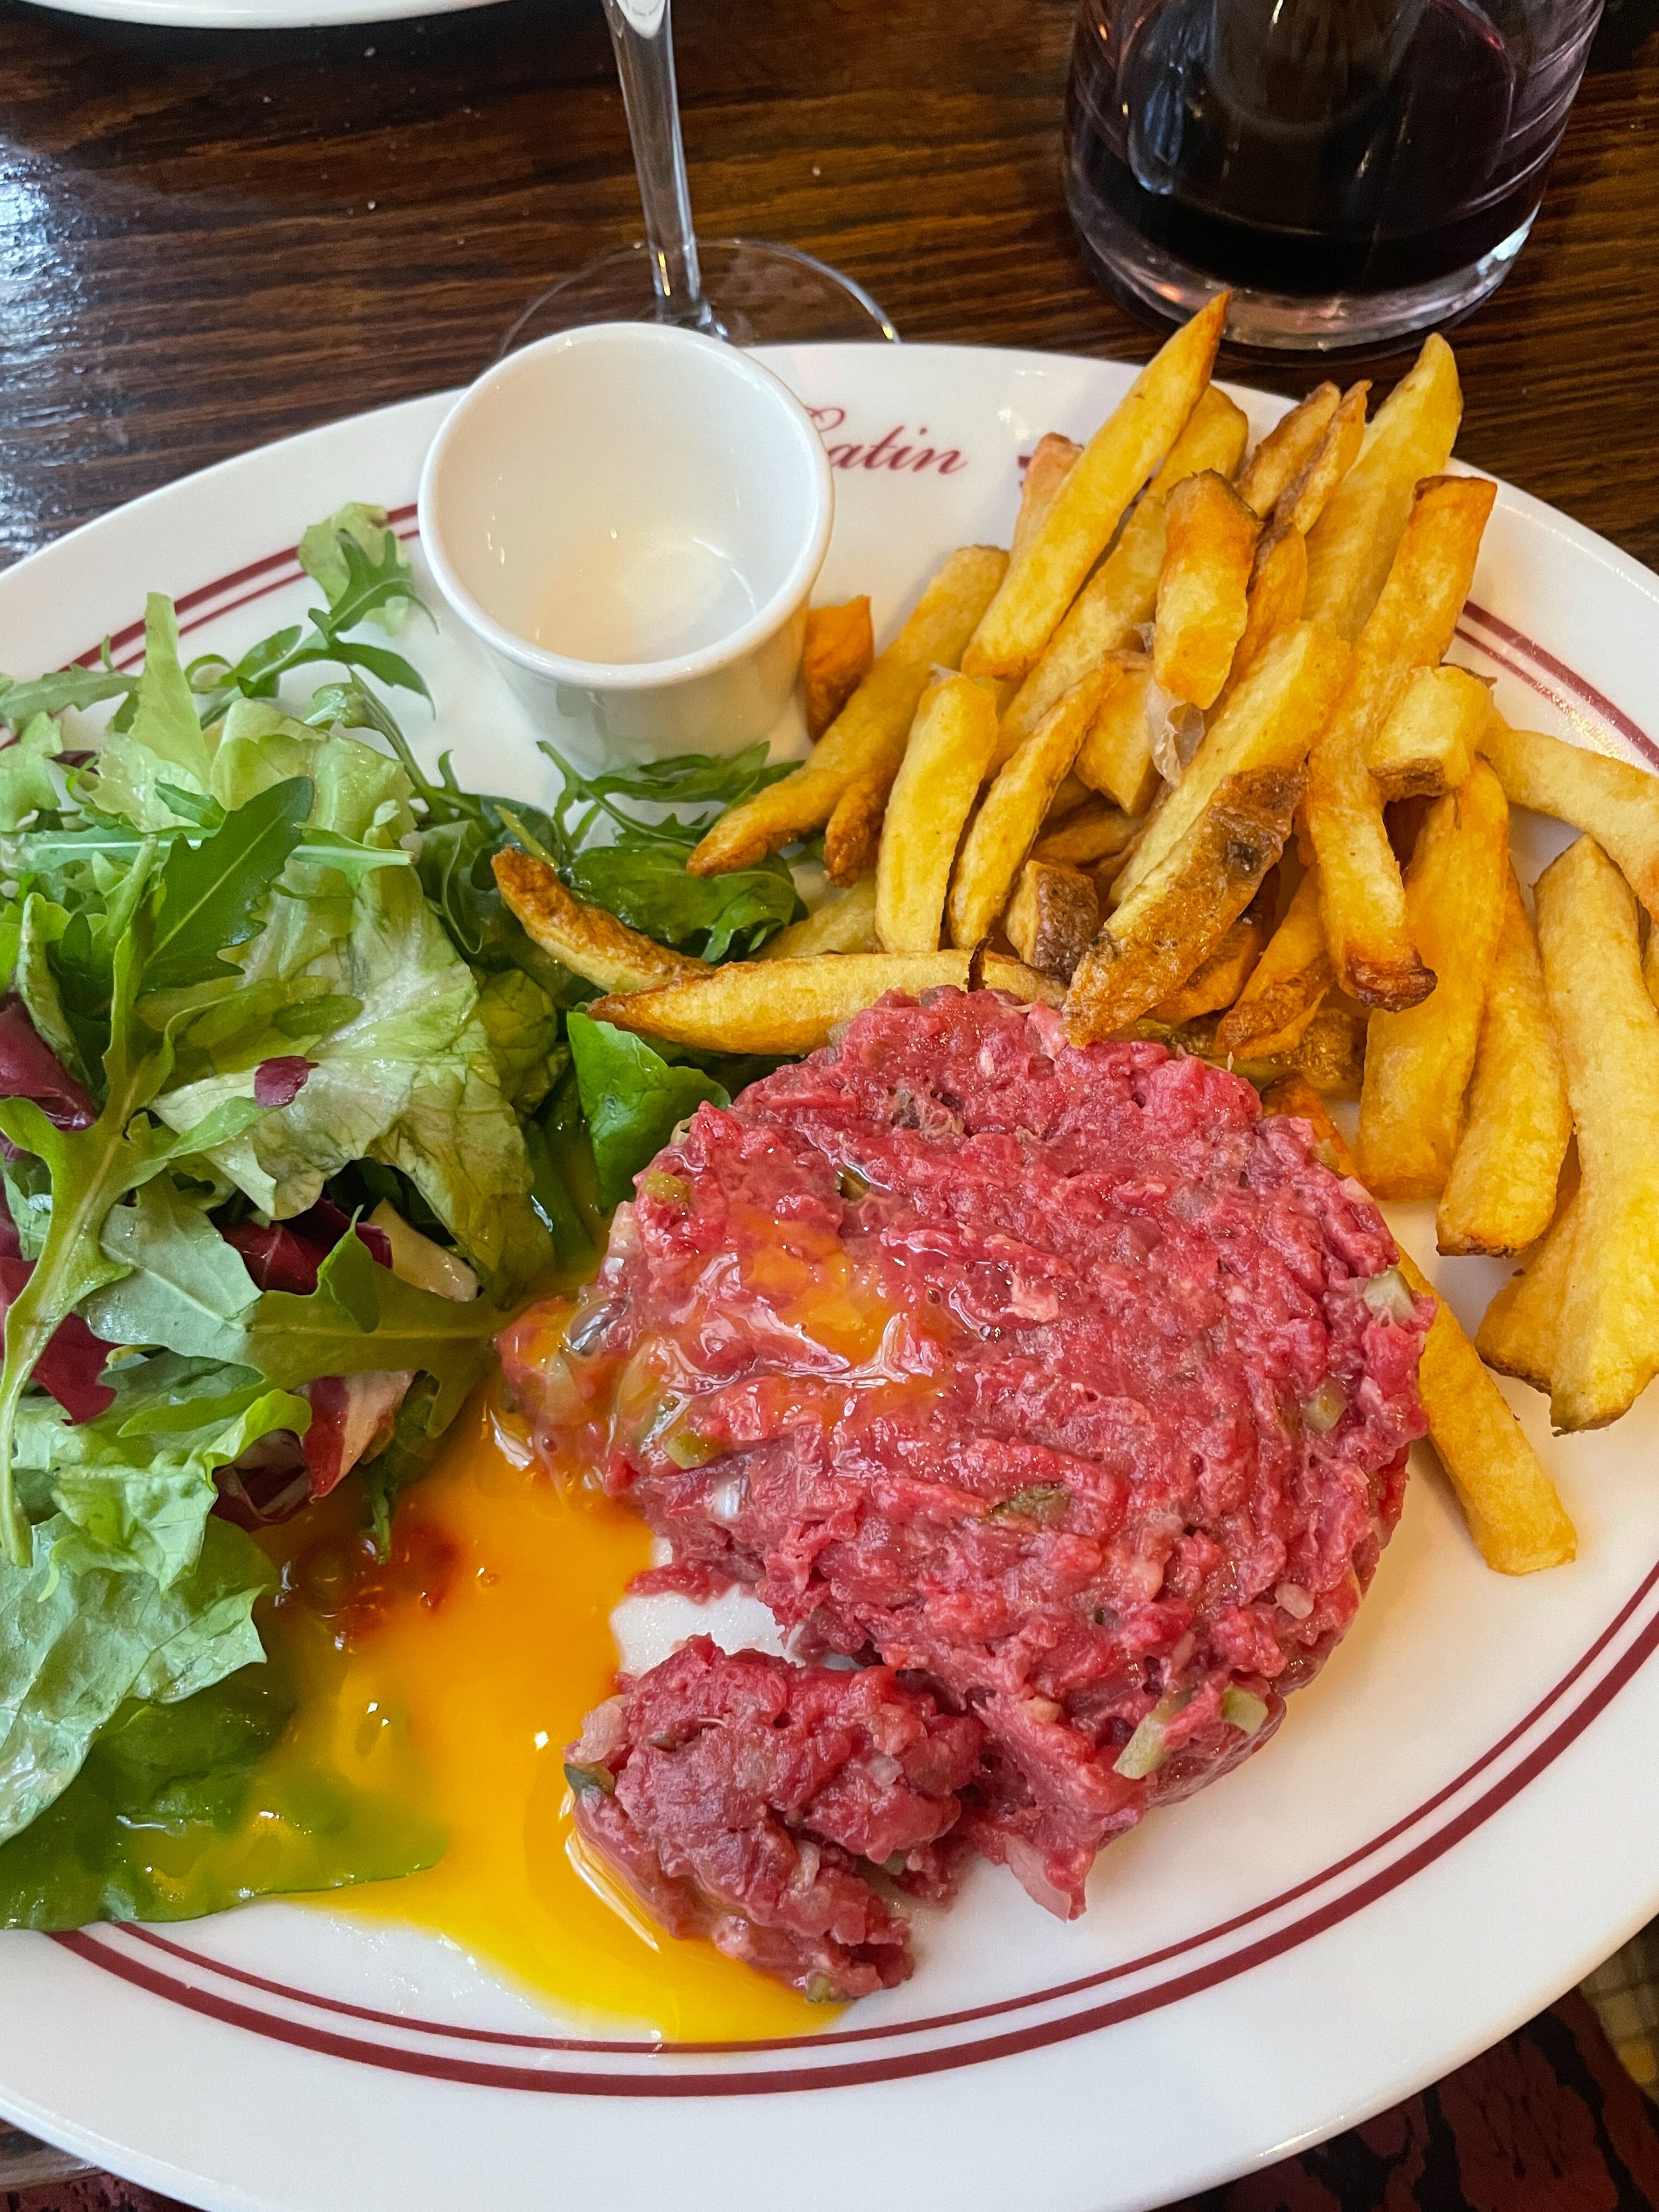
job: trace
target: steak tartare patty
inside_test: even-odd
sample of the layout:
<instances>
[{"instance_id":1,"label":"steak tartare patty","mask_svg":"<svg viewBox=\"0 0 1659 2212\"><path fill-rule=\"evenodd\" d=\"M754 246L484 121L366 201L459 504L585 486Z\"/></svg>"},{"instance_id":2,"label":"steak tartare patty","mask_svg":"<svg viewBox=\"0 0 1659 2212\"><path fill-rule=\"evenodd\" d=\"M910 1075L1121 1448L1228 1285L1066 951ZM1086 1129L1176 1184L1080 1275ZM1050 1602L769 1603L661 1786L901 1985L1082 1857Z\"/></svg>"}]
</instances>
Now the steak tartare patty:
<instances>
[{"instance_id":1,"label":"steak tartare patty","mask_svg":"<svg viewBox=\"0 0 1659 2212\"><path fill-rule=\"evenodd\" d=\"M951 1844L1007 1864L1038 1902L1073 1917L1095 1853L1157 1803L1186 1796L1257 1748L1348 1627L1401 1510L1407 1446L1425 1428L1414 1373L1432 1308L1405 1289L1390 1233L1369 1195L1316 1160L1304 1122L1264 1117L1248 1083L1150 1042L1070 1045L1051 1010L945 989L914 1002L895 996L850 1023L839 1043L750 1086L726 1112L705 1104L618 1209L602 1271L579 1301L527 1314L502 1340L503 1364L550 1464L630 1497L672 1553L642 1584L702 1595L741 1583L767 1603L800 1661L881 1663L980 1732ZM687 1869L721 1914L748 1911L743 1881L719 1855L763 1801L787 1824L799 1814L757 1778L751 1800L711 1790L667 1813L630 1786L584 1815L584 1832L659 1910L647 1861ZM683 1690L690 1728L708 1687L707 1656L684 1674L672 1660L628 1692L617 1720L631 1750ZM770 1741L762 1702L721 1717L725 1759L734 1732ZM870 1854L808 1818L806 1829L842 1851Z\"/></svg>"}]
</instances>

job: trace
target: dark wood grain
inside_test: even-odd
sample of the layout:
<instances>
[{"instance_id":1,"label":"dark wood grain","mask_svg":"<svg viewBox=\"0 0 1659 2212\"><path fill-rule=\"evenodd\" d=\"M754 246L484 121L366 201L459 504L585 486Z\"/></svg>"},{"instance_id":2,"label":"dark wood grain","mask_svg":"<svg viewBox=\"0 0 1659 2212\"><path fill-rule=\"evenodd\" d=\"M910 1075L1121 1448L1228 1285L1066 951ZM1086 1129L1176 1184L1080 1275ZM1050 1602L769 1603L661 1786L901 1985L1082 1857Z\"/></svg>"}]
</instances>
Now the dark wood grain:
<instances>
[{"instance_id":1,"label":"dark wood grain","mask_svg":"<svg viewBox=\"0 0 1659 2212\"><path fill-rule=\"evenodd\" d=\"M510 0L462 15L325 33L198 34L125 30L0 0L0 560L17 556L125 499L246 447L350 411L464 380L486 362L506 322L548 281L633 234L638 224L624 118L597 0ZM848 267L886 304L904 335L1145 356L1152 337L1083 273L1058 186L1060 96L1071 19L1069 0L682 0L678 27L686 138L702 228L787 237ZM1506 288L1459 335L1469 404L1463 451L1654 562L1659 555L1659 307L1648 271L1659 264L1659 48L1652 0L1626 0L1605 29L1534 238ZM1294 368L1233 364L1237 372L1289 390L1308 380Z\"/></svg>"}]
</instances>

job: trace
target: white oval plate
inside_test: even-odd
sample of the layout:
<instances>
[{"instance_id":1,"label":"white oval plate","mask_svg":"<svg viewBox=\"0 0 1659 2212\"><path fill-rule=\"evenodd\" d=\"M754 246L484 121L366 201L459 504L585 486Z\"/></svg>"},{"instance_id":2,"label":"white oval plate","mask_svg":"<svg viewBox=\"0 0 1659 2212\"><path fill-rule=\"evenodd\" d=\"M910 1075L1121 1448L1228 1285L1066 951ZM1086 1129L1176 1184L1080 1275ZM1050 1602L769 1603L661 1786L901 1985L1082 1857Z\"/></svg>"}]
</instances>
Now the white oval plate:
<instances>
[{"instance_id":1,"label":"white oval plate","mask_svg":"<svg viewBox=\"0 0 1659 2212\"><path fill-rule=\"evenodd\" d=\"M205 30L275 30L385 22L494 4L495 0L33 0L33 3L62 12L148 26Z\"/></svg>"},{"instance_id":2,"label":"white oval plate","mask_svg":"<svg viewBox=\"0 0 1659 2212\"><path fill-rule=\"evenodd\" d=\"M916 1978L796 2045L653 2051L624 2027L596 2037L431 1938L278 1904L179 1929L0 1937L0 2110L140 2182L219 2211L361 2212L603 2202L622 2212L771 2212L781 2197L892 2212L1001 2212L1039 2192L1048 2212L1105 2212L1163 2203L1340 2130L1443 2074L1554 1998L1659 1907L1659 1668L1647 1663L1659 1639L1659 1393L1608 1431L1552 1442L1541 1400L1516 1387L1512 1400L1565 1493L1582 1536L1577 1565L1518 1583L1486 1571L1426 1462L1354 1631L1261 1758L1109 1848L1095 1870L1088 1917L1064 1928L986 1865L951 1913L921 1917ZM421 459L448 402L440 396L341 422L231 462L136 502L0 576L0 666L27 674L87 653L106 629L130 661L146 587L173 592L193 649L235 652L307 605L289 549L302 526L349 497L380 501L410 520ZM1022 456L1047 428L1088 436L1131 376L1118 365L1001 350L807 348L769 356L815 411L836 465L838 522L820 596L870 591L886 633L948 546L1008 538ZM1511 715L1628 757L1659 761L1659 586L1638 565L1523 494L1501 489L1460 647ZM535 796L543 777L512 701L452 624L435 640L410 626L465 781ZM1489 1262L1434 1261L1428 1207L1396 1209L1396 1227L1472 1324L1502 1273ZM1559 830L1529 819L1516 825L1526 873L1562 842ZM1260 428L1282 403L1244 394ZM629 1641L665 1632L627 1609Z\"/></svg>"}]
</instances>

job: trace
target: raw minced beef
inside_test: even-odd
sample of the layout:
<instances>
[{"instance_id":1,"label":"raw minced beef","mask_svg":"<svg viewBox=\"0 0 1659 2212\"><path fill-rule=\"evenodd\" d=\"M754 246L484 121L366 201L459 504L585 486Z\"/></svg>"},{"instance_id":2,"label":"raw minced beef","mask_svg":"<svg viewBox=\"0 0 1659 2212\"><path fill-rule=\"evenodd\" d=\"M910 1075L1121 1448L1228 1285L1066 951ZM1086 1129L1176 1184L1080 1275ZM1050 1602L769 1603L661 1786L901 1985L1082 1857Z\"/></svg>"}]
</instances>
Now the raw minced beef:
<instances>
[{"instance_id":1,"label":"raw minced beef","mask_svg":"<svg viewBox=\"0 0 1659 2212\"><path fill-rule=\"evenodd\" d=\"M958 1795L978 1768L983 1730L970 1716L942 1714L928 1692L897 1681L888 1668L799 1667L751 1651L728 1656L705 1638L696 1638L587 1717L582 1739L568 1753L577 1826L672 1935L709 1934L718 1947L822 1998L860 1996L902 1979L910 1971L905 1925L863 1878L872 1863L922 1895L946 1892L950 1861L939 1844L959 1820Z\"/></svg>"},{"instance_id":2,"label":"raw minced beef","mask_svg":"<svg viewBox=\"0 0 1659 2212\"><path fill-rule=\"evenodd\" d=\"M619 1210L601 1273L575 1305L532 1310L502 1340L504 1365L552 1466L599 1473L672 1546L672 1564L645 1581L698 1595L740 1583L770 1607L799 1660L884 1662L983 1731L951 1838L1012 1868L1032 1895L1062 1916L1078 1913L1095 1852L1157 1802L1187 1795L1258 1747L1349 1626L1401 1509L1407 1445L1424 1430L1415 1366L1432 1308L1402 1293L1392 1237L1368 1194L1316 1161L1304 1123L1262 1116L1252 1088L1224 1071L1146 1042L1071 1046L1050 1010L945 990L883 1004L850 1023L839 1043L750 1087L727 1112L704 1105Z\"/></svg>"}]
</instances>

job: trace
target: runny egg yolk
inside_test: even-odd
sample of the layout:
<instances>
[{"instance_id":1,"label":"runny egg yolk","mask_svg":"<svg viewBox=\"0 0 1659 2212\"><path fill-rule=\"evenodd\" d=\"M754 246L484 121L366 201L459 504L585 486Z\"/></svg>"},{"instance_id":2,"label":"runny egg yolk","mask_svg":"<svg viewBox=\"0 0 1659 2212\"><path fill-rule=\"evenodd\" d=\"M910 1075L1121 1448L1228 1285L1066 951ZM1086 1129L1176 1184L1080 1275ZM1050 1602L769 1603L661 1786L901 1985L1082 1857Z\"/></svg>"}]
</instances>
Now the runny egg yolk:
<instances>
[{"instance_id":1,"label":"runny egg yolk","mask_svg":"<svg viewBox=\"0 0 1659 2212\"><path fill-rule=\"evenodd\" d=\"M588 1711L612 1692L617 1661L609 1617L631 1576L649 1564L650 1536L635 1512L582 1483L556 1483L535 1466L522 1437L482 1399L459 1418L438 1465L399 1501L392 1559L381 1567L361 1530L362 1502L338 1495L267 1537L283 1583L265 1627L275 1654L294 1668L301 1692L293 1748L350 1781L396 1799L447 1832L447 1850L428 1871L333 1893L326 1909L431 1929L556 2001L560 2011L599 2033L656 2034L669 2041L741 2039L819 2032L835 2017L697 1941L676 1941L657 1928L576 1847L562 1754Z\"/></svg>"}]
</instances>

